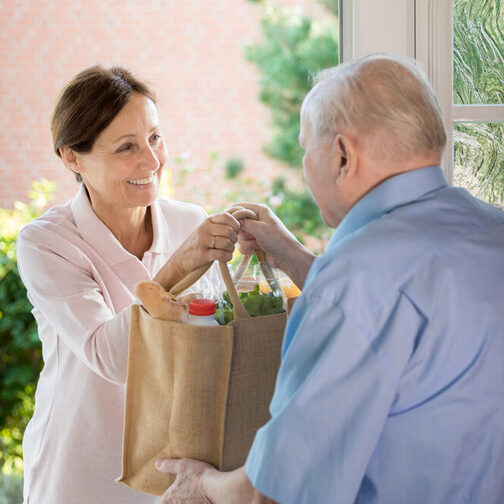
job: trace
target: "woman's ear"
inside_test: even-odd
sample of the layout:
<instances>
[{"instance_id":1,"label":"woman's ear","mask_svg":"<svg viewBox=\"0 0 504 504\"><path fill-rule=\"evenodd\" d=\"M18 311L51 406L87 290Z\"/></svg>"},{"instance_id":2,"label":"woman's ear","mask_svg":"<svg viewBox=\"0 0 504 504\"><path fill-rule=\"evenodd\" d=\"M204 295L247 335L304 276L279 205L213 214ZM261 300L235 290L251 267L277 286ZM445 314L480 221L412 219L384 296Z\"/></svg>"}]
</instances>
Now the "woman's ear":
<instances>
[{"instance_id":1,"label":"woman's ear","mask_svg":"<svg viewBox=\"0 0 504 504\"><path fill-rule=\"evenodd\" d=\"M81 174L82 170L80 160L78 154L73 150L69 147L60 147L59 152L62 160L65 166L74 173Z\"/></svg>"},{"instance_id":2,"label":"woman's ear","mask_svg":"<svg viewBox=\"0 0 504 504\"><path fill-rule=\"evenodd\" d=\"M334 137L332 148L335 161L337 165L338 173L336 180L336 182L340 182L344 178L353 175L356 168L356 155L354 141L347 135L339 134Z\"/></svg>"}]
</instances>

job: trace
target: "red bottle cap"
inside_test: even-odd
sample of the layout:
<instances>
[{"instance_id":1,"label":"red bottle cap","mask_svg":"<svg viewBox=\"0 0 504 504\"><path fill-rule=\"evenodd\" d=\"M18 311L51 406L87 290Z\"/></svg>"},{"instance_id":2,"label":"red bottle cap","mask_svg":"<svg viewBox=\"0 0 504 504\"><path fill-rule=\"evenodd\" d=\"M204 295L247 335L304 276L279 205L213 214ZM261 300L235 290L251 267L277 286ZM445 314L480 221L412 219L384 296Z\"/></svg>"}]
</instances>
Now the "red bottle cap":
<instances>
[{"instance_id":1,"label":"red bottle cap","mask_svg":"<svg viewBox=\"0 0 504 504\"><path fill-rule=\"evenodd\" d=\"M195 299L189 302L189 314L193 315L202 316L210 316L216 314L216 306L214 301L207 299Z\"/></svg>"}]
</instances>

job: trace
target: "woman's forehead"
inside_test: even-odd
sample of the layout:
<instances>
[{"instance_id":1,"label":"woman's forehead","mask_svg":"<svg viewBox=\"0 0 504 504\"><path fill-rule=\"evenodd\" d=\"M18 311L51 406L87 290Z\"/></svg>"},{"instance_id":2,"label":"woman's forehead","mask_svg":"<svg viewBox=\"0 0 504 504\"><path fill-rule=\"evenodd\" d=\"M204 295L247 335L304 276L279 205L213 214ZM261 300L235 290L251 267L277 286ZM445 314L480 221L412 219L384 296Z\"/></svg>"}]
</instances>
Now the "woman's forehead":
<instances>
[{"instance_id":1,"label":"woman's forehead","mask_svg":"<svg viewBox=\"0 0 504 504\"><path fill-rule=\"evenodd\" d=\"M102 131L102 136L108 140L115 140L116 137L127 134L140 134L159 126L158 114L156 105L149 98L134 92L128 101L109 125L109 126Z\"/></svg>"}]
</instances>

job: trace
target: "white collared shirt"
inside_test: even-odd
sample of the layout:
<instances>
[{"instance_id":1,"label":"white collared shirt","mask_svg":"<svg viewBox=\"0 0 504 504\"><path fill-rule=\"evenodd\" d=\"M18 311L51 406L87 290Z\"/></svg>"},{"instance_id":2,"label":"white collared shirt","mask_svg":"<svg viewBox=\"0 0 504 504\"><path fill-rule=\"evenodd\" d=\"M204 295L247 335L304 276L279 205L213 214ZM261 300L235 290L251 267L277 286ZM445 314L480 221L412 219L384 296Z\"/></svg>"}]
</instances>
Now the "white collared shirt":
<instances>
[{"instance_id":1,"label":"white collared shirt","mask_svg":"<svg viewBox=\"0 0 504 504\"><path fill-rule=\"evenodd\" d=\"M37 387L34 414L26 430L23 442L25 473L24 504L144 504L157 502L157 498L136 492L114 481L120 474L130 309L131 304L135 302L134 287L139 281L152 279L167 260L186 238L206 217L204 209L192 204L158 199L151 207L154 236L152 245L141 260L126 251L92 209L83 185L75 198L64 205L54 207L24 228L19 234L17 247L19 271L28 293L42 343L44 366Z\"/></svg>"}]
</instances>

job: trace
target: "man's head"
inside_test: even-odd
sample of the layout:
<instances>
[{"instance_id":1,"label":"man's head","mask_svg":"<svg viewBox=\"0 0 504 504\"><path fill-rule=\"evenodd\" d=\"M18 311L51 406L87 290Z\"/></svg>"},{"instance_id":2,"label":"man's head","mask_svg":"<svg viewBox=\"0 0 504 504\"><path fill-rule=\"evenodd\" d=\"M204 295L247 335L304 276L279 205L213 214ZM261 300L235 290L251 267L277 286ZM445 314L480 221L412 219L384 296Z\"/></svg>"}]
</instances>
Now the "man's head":
<instances>
[{"instance_id":1,"label":"man's head","mask_svg":"<svg viewBox=\"0 0 504 504\"><path fill-rule=\"evenodd\" d=\"M305 99L301 111L301 123L300 142L305 151L304 167L307 181L327 223L335 227L353 205L378 183L398 173L438 163L447 140L437 99L425 76L412 60L383 55L369 55L321 72L316 79L316 84Z\"/></svg>"}]
</instances>

